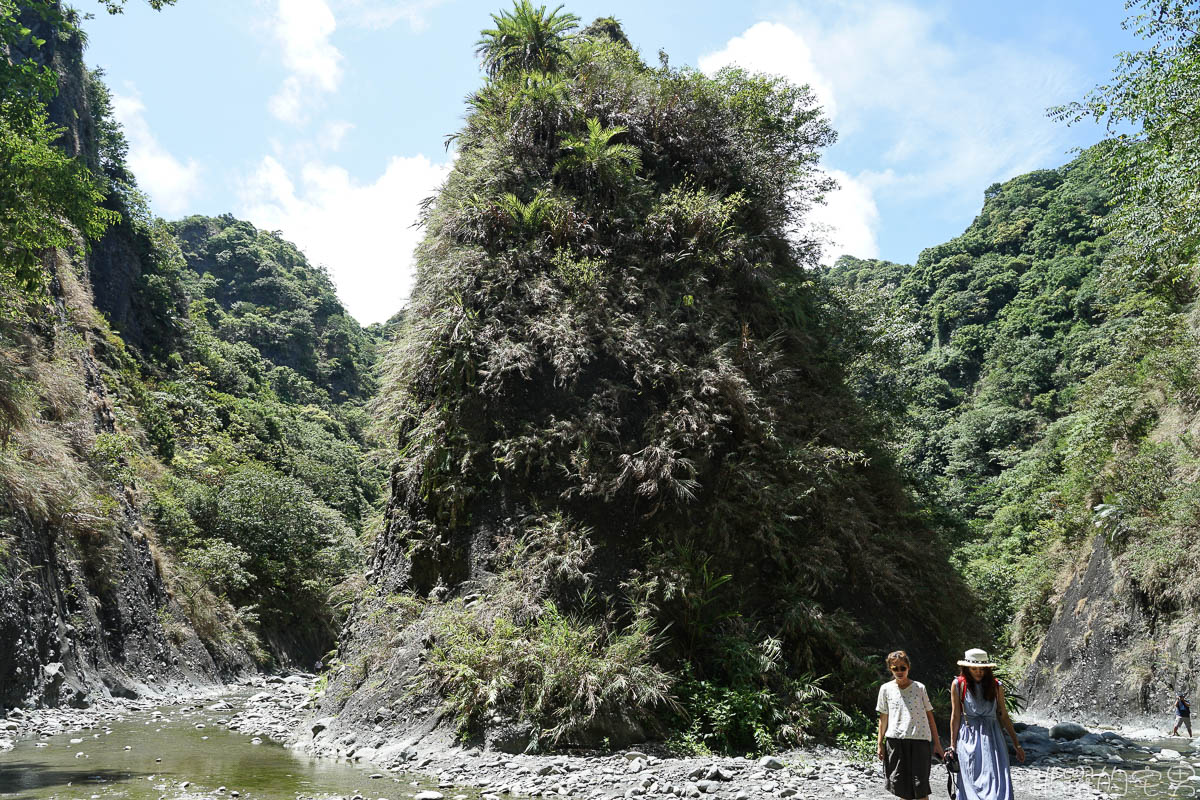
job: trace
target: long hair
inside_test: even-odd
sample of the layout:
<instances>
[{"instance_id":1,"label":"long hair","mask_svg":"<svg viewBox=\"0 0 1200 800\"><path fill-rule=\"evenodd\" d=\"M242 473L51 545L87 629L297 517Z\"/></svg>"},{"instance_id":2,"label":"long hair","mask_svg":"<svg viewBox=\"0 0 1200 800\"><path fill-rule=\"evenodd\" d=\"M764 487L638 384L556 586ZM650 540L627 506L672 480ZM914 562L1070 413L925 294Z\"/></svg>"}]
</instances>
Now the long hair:
<instances>
[{"instance_id":1,"label":"long hair","mask_svg":"<svg viewBox=\"0 0 1200 800\"><path fill-rule=\"evenodd\" d=\"M974 680L969 667L960 666L960 674L965 680L967 689L977 696L982 688L983 697L989 701L996 700L998 682L993 673L992 668L985 666L983 678L978 683Z\"/></svg>"}]
</instances>

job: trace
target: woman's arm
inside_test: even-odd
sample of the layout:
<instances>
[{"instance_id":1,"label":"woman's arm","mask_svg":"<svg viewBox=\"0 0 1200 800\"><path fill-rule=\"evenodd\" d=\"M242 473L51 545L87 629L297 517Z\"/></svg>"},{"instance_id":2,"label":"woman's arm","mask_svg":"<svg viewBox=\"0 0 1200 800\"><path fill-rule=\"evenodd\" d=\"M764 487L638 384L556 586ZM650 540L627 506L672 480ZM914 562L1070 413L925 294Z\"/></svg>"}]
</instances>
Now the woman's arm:
<instances>
[{"instance_id":1,"label":"woman's arm","mask_svg":"<svg viewBox=\"0 0 1200 800\"><path fill-rule=\"evenodd\" d=\"M928 720L932 736L932 744L934 753L940 758L944 758L944 752L941 743L936 721L935 716L933 711L927 711Z\"/></svg>"},{"instance_id":2,"label":"woman's arm","mask_svg":"<svg viewBox=\"0 0 1200 800\"><path fill-rule=\"evenodd\" d=\"M951 713L949 737L950 745L951 750L955 749L962 717L962 699L958 692L958 680L953 680L950 690L952 708Z\"/></svg>"},{"instance_id":3,"label":"woman's arm","mask_svg":"<svg viewBox=\"0 0 1200 800\"><path fill-rule=\"evenodd\" d=\"M877 745L877 755L880 760L885 760L885 733L888 723L888 713L880 713L879 718Z\"/></svg>"},{"instance_id":4,"label":"woman's arm","mask_svg":"<svg viewBox=\"0 0 1200 800\"><path fill-rule=\"evenodd\" d=\"M1018 761L1022 763L1025 761L1025 754L1019 742L1014 726L1008 713L1002 685L998 681L996 692L996 708L1002 724L1007 731L1013 743Z\"/></svg>"},{"instance_id":5,"label":"woman's arm","mask_svg":"<svg viewBox=\"0 0 1200 800\"><path fill-rule=\"evenodd\" d=\"M932 705L929 699L928 694L922 685L922 697L927 716L933 750L940 760L944 758L944 752L942 746Z\"/></svg>"}]
</instances>

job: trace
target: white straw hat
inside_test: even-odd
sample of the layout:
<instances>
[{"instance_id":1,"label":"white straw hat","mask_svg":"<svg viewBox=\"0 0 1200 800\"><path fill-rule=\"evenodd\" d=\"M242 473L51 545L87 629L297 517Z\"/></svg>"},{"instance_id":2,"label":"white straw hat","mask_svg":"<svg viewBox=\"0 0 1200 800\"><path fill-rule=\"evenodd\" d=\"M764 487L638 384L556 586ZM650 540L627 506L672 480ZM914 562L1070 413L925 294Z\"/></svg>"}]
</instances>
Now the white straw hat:
<instances>
[{"instance_id":1,"label":"white straw hat","mask_svg":"<svg viewBox=\"0 0 1200 800\"><path fill-rule=\"evenodd\" d=\"M963 659L956 662L959 666L970 667L993 668L998 665L989 660L987 652L981 649L970 649L965 652Z\"/></svg>"}]
</instances>

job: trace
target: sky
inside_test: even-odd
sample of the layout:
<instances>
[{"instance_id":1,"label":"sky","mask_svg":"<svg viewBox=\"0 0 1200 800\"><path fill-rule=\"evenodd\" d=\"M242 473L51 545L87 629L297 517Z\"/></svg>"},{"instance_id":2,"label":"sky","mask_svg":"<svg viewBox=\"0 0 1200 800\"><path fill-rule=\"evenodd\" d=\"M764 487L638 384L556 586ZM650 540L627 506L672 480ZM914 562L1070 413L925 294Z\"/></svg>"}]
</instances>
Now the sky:
<instances>
[{"instance_id":1,"label":"sky","mask_svg":"<svg viewBox=\"0 0 1200 800\"><path fill-rule=\"evenodd\" d=\"M384 321L401 308L413 282L412 252L422 234L416 223L420 201L435 194L453 162L443 143L463 123L464 99L483 82L474 44L507 0L186 0L156 13L139 0L131 0L125 14L113 17L100 10L86 24L88 66L102 68L130 146L129 163L155 213L170 220L191 214L229 213L281 234L328 269L348 310L363 324ZM729 63L811 85L840 137L821 161L841 185L809 222L824 234L827 262L844 253L912 264L921 250L959 235L978 213L986 187L1031 170L1061 166L1104 133L1090 123L1068 127L1046 117L1047 107L1075 100L1111 76L1115 53L1137 46L1120 25L1126 14L1122 0L809 0L795 3L752 0L583 0L564 7L586 23L599 16L616 16L645 61L655 63L663 50L674 64L712 72ZM86 11L93 0L74 0Z\"/></svg>"}]
</instances>

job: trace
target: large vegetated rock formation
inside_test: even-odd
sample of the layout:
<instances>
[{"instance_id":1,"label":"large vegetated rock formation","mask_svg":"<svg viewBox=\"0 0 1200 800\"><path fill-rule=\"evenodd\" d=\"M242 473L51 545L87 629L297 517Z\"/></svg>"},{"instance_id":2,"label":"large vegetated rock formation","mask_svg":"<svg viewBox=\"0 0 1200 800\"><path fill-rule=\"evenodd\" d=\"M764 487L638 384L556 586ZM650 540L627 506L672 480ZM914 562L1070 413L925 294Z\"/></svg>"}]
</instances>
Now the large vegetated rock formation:
<instances>
[{"instance_id":1,"label":"large vegetated rock formation","mask_svg":"<svg viewBox=\"0 0 1200 800\"><path fill-rule=\"evenodd\" d=\"M825 311L810 272L817 248L794 228L827 185L815 162L834 136L808 89L730 69L710 78L690 69L645 66L608 22L570 40L555 35L528 49L487 30L480 48L492 78L472 98L454 169L427 212L416 287L394 352L381 409L399 433L385 528L376 541L364 596L350 620L324 698L317 747L332 751L379 746L397 733L475 736L507 750L539 742L613 744L662 733L664 720L732 745L738 736L715 731L701 708L748 695L777 698L744 711L753 747L821 725L820 702L795 700L816 675L835 674L824 686L852 705L875 675L864 658L903 645L933 669L951 636L933 606L947 596L964 599L941 545L922 522L843 382L829 339L838 320Z\"/></svg>"}]
</instances>

